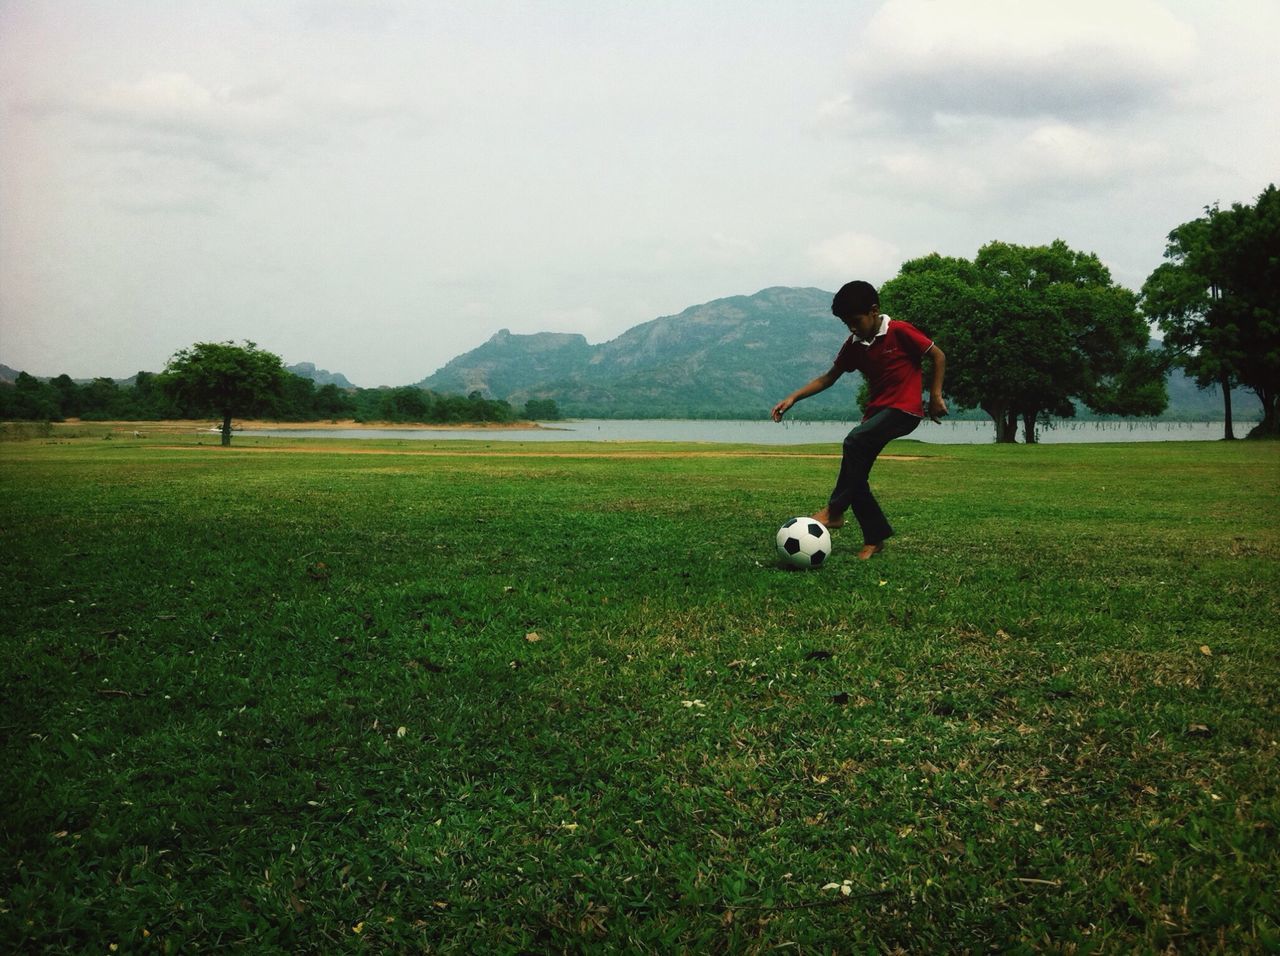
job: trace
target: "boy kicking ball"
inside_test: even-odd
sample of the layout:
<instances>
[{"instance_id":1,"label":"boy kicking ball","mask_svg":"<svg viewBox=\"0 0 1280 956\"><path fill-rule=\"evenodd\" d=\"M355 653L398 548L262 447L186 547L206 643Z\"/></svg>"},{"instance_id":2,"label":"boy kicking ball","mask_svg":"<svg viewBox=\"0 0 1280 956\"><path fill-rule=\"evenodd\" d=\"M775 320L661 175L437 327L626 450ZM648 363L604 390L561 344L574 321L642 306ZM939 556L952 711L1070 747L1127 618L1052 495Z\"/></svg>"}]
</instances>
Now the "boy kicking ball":
<instances>
[{"instance_id":1,"label":"boy kicking ball","mask_svg":"<svg viewBox=\"0 0 1280 956\"><path fill-rule=\"evenodd\" d=\"M860 280L845 284L833 298L831 311L852 333L839 351L831 368L778 403L772 410L772 419L778 422L795 403L830 388L846 372L861 371L868 385L869 398L862 422L849 433L843 444L843 457L836 483L826 506L812 516L832 530L845 524L844 512L851 509L862 530L864 542L859 558L865 561L883 550L885 540L894 533L871 491L868 478L878 453L892 440L912 433L924 417L922 398L922 359L930 354L932 366L928 415L935 423L948 412L942 393L946 356L930 338L910 324L880 314L877 290L868 283Z\"/></svg>"}]
</instances>

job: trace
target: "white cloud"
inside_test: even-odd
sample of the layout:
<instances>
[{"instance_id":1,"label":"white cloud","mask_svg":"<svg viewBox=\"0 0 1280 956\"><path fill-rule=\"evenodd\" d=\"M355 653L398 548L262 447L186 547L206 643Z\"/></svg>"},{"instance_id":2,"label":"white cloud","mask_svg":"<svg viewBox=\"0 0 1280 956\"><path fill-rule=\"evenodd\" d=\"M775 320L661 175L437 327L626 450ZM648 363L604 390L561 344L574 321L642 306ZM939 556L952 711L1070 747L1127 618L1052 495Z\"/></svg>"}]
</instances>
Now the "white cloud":
<instances>
[{"instance_id":1,"label":"white cloud","mask_svg":"<svg viewBox=\"0 0 1280 956\"><path fill-rule=\"evenodd\" d=\"M917 199L961 208L975 204L1024 203L1028 193L1039 196L1088 190L1097 193L1123 187L1135 175L1162 173L1171 177L1184 168L1183 160L1158 141L1100 131L1060 121L995 123L986 121L940 135L924 145L909 140L891 141L865 159L861 167L864 174L884 188L908 193Z\"/></svg>"},{"instance_id":2,"label":"white cloud","mask_svg":"<svg viewBox=\"0 0 1280 956\"><path fill-rule=\"evenodd\" d=\"M101 148L133 150L154 154L169 152L186 157L203 155L217 166L233 165L225 157L238 157L244 165L254 150L316 146L333 137L339 129L371 120L413 112L399 97L352 81L303 86L265 75L237 84L222 85L201 80L185 72L150 72L134 79L112 81L95 87L50 93L18 95L18 109L38 119L66 118L114 134L91 140Z\"/></svg>"},{"instance_id":3,"label":"white cloud","mask_svg":"<svg viewBox=\"0 0 1280 956\"><path fill-rule=\"evenodd\" d=\"M947 116L1084 117L1125 114L1166 97L1177 85L1195 59L1195 34L1154 0L968 0L964 3L943 3L926 0L888 0L867 25L864 55L853 64L860 98L900 116L934 119Z\"/></svg>"},{"instance_id":4,"label":"white cloud","mask_svg":"<svg viewBox=\"0 0 1280 956\"><path fill-rule=\"evenodd\" d=\"M1196 97L1200 51L1195 32L1157 0L968 0L964 3L886 0L868 21L850 68L848 91L817 106L818 127L838 134L852 143L851 165L841 179L846 189L874 188L955 209L1025 206L1043 199L1089 196L1097 201L1133 177L1171 182L1201 157L1172 147L1166 129L1153 122Z\"/></svg>"},{"instance_id":5,"label":"white cloud","mask_svg":"<svg viewBox=\"0 0 1280 956\"><path fill-rule=\"evenodd\" d=\"M809 248L808 253L811 265L820 274L836 277L863 277L877 283L895 274L902 261L901 250L894 243L869 234L851 231L839 234L820 241Z\"/></svg>"}]
</instances>

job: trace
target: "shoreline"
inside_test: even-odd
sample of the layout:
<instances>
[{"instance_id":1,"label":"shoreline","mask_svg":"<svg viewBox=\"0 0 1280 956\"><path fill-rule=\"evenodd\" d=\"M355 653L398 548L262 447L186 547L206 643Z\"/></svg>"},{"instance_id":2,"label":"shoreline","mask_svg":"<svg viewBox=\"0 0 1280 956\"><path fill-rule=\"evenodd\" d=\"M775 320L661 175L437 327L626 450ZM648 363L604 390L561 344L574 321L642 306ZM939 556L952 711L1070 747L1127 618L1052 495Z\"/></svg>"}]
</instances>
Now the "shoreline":
<instances>
[{"instance_id":1,"label":"shoreline","mask_svg":"<svg viewBox=\"0 0 1280 956\"><path fill-rule=\"evenodd\" d=\"M490 422L428 423L358 422L351 420L327 420L304 422L289 422L259 419L232 419L232 434L266 430L369 430L380 429L417 430L537 430L549 427L537 422L523 420L506 423ZM63 422L53 423L53 427L100 427L126 431L162 433L188 433L209 434L221 432L221 423L203 419L147 421L83 421L79 419L68 419Z\"/></svg>"}]
</instances>

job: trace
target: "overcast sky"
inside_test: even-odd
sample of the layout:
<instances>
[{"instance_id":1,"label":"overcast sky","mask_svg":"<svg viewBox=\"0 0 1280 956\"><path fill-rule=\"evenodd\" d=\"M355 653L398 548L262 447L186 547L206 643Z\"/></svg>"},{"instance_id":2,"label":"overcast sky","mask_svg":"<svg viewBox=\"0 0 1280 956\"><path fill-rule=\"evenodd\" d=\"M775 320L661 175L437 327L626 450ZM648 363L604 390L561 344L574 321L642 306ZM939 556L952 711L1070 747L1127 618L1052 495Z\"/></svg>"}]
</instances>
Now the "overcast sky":
<instances>
[{"instance_id":1,"label":"overcast sky","mask_svg":"<svg viewBox=\"0 0 1280 956\"><path fill-rule=\"evenodd\" d=\"M1250 202L1280 174L1280 73L1274 65L1280 15L1277 0L554 0L438 2L427 0L0 0L0 362L41 375L124 376L161 369L175 351L198 341L252 340L290 363L311 361L365 386L411 384L497 332L580 331L593 343L694 304L777 285L836 287L853 277L885 282L904 260L935 251L969 257L992 238L1030 245L1059 239L1099 255L1118 281L1136 290L1162 259L1166 234L1213 202Z\"/></svg>"}]
</instances>

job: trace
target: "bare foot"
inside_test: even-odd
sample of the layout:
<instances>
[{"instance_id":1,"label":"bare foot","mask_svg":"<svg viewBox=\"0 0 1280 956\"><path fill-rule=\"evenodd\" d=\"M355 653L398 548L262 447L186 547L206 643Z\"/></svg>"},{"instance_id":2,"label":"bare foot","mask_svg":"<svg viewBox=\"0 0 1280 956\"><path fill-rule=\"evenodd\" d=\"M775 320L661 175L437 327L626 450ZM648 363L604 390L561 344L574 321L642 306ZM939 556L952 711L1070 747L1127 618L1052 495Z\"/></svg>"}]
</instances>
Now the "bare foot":
<instances>
[{"instance_id":1,"label":"bare foot","mask_svg":"<svg viewBox=\"0 0 1280 956\"><path fill-rule=\"evenodd\" d=\"M875 555L882 552L884 548L883 542L876 544L868 544L863 547L859 553L858 558L861 560L868 560Z\"/></svg>"},{"instance_id":2,"label":"bare foot","mask_svg":"<svg viewBox=\"0 0 1280 956\"><path fill-rule=\"evenodd\" d=\"M811 517L821 523L829 529L835 529L845 526L846 520L842 517L838 517L832 518L829 514L829 509L825 507Z\"/></svg>"}]
</instances>

